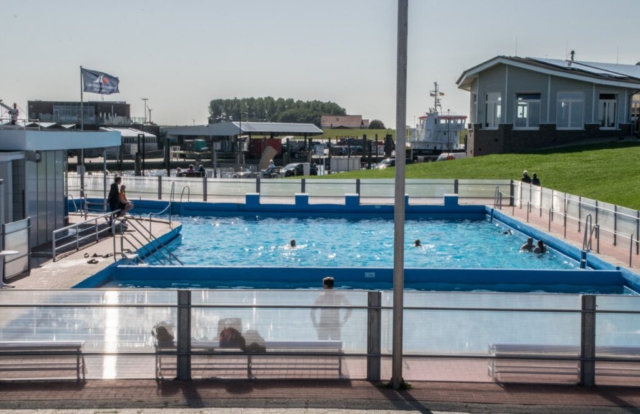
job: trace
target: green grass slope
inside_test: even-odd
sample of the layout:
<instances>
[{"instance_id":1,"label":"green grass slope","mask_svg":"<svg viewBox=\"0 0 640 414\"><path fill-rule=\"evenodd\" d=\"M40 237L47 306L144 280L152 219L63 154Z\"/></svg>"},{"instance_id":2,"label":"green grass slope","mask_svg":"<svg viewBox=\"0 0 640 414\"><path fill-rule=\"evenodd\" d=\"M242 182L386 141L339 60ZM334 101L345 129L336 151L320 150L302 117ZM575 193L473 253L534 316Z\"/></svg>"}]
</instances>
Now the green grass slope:
<instances>
[{"instance_id":1,"label":"green grass slope","mask_svg":"<svg viewBox=\"0 0 640 414\"><path fill-rule=\"evenodd\" d=\"M513 154L491 155L451 161L411 164L406 167L406 178L510 179L519 180L524 169L528 170L530 175L534 172L538 173L542 186L553 189L631 208L640 209L640 142L621 142L615 143L565 148L522 154ZM383 170L363 170L322 177L327 178L394 178L395 168Z\"/></svg>"}]
</instances>

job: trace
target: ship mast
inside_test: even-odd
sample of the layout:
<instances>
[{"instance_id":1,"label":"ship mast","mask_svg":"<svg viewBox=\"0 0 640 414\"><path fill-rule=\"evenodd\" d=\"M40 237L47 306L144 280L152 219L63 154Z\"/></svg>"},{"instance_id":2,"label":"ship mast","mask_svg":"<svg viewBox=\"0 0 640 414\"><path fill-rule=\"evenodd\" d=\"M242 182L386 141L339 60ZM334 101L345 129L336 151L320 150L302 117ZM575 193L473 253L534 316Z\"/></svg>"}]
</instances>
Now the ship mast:
<instances>
[{"instance_id":1,"label":"ship mast","mask_svg":"<svg viewBox=\"0 0 640 414\"><path fill-rule=\"evenodd\" d=\"M440 113L442 110L440 99L441 96L444 96L444 93L440 92L438 83L434 81L434 90L429 91L431 97L434 97L434 108L432 108L432 112L435 112ZM440 109L440 111L437 110Z\"/></svg>"}]
</instances>

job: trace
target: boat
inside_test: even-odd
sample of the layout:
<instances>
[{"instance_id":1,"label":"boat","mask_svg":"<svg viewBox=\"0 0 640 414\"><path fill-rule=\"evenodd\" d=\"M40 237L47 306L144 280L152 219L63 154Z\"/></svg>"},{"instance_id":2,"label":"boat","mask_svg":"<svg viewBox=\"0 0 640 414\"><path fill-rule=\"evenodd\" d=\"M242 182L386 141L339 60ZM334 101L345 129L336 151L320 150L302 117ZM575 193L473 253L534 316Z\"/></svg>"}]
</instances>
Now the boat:
<instances>
[{"instance_id":1,"label":"boat","mask_svg":"<svg viewBox=\"0 0 640 414\"><path fill-rule=\"evenodd\" d=\"M434 98L434 107L429 109L424 115L419 117L419 122L413 130L409 143L412 153L412 157L423 155L434 159L439 155L444 152L450 153L455 152L465 152L465 145L460 143L460 138L462 133L466 128L466 122L467 116L451 114L448 110L447 114L442 113L440 98L445 95L439 89L438 83L434 82L434 90L430 91L430 96Z\"/></svg>"}]
</instances>

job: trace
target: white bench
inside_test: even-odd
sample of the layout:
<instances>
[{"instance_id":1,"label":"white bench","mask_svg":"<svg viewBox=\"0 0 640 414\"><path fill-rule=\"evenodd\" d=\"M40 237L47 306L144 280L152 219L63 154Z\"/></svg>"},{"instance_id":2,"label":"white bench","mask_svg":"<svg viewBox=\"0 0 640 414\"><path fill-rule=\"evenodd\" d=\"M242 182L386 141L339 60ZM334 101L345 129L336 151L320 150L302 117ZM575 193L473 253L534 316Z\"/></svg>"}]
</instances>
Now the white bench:
<instances>
[{"instance_id":1,"label":"white bench","mask_svg":"<svg viewBox=\"0 0 640 414\"><path fill-rule=\"evenodd\" d=\"M265 341L266 353L244 353L238 348L221 348L218 340L213 341L191 341L191 350L204 356L212 356L215 361L210 361L199 363L192 363L192 370L246 370L247 378L254 378L254 370L271 370L275 371L299 369L321 371L337 370L339 376L342 375L342 365L343 345L342 341L334 340L290 341L283 341L269 340ZM168 371L176 372L175 358L176 344L172 343L155 343L156 353L156 379L164 378L163 372ZM315 358L316 361L306 361L302 365L298 360L293 364L275 359L289 357L300 358ZM173 356L168 363L162 359ZM238 363L238 359L244 362ZM325 359L331 359L328 363ZM302 353L306 355L296 355Z\"/></svg>"},{"instance_id":2,"label":"white bench","mask_svg":"<svg viewBox=\"0 0 640 414\"><path fill-rule=\"evenodd\" d=\"M85 379L86 369L82 348L85 342L83 341L0 341L0 371L10 372L23 371L76 371L77 382Z\"/></svg>"},{"instance_id":3,"label":"white bench","mask_svg":"<svg viewBox=\"0 0 640 414\"><path fill-rule=\"evenodd\" d=\"M493 357L488 362L488 375L497 381L499 374L536 375L570 375L580 377L580 347L567 345L502 344L489 344L489 355ZM640 347L610 346L596 347L596 357L601 358L627 359L632 363L622 366L620 362L601 361L596 363L596 375L619 376L640 376ZM545 360L531 358L550 358Z\"/></svg>"}]
</instances>

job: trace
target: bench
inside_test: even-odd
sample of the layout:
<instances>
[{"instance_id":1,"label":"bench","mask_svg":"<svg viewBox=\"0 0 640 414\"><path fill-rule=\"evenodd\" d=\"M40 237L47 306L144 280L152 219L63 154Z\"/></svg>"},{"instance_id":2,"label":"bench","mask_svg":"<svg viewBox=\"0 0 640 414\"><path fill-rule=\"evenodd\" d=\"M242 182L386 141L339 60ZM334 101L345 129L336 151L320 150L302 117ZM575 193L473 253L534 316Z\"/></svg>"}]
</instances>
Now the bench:
<instances>
[{"instance_id":1,"label":"bench","mask_svg":"<svg viewBox=\"0 0 640 414\"><path fill-rule=\"evenodd\" d=\"M213 341L192 341L191 346L192 352L201 353L193 356L201 356L212 357L213 361L200 362L191 364L192 370L241 370L246 372L248 378L255 378L254 371L306 370L327 371L337 370L339 376L342 376L342 341L334 340L291 341L283 341L269 340L265 341L266 353L244 353L238 348L221 348L218 340ZM171 343L155 343L156 355L156 379L164 378L164 371L176 371L175 358L176 345L175 341ZM274 359L288 356L298 358L316 358L316 361L306 361L302 364L298 361L278 361ZM304 352L305 356L297 355ZM167 357L172 357L168 362Z\"/></svg>"},{"instance_id":2,"label":"bench","mask_svg":"<svg viewBox=\"0 0 640 414\"><path fill-rule=\"evenodd\" d=\"M82 352L84 341L0 341L0 371L10 372L23 371L75 371L78 382L85 379L86 369L85 361Z\"/></svg>"},{"instance_id":3,"label":"bench","mask_svg":"<svg viewBox=\"0 0 640 414\"><path fill-rule=\"evenodd\" d=\"M501 344L489 344L489 355L493 357L488 362L488 373L490 377L497 381L499 374L538 375L563 375L580 376L580 347L568 345ZM600 361L595 364L596 375L619 376L640 376L640 347L612 346L596 347L596 358L608 358L625 359L637 364L621 366L621 362L615 361ZM531 358L550 358L545 360Z\"/></svg>"}]
</instances>

